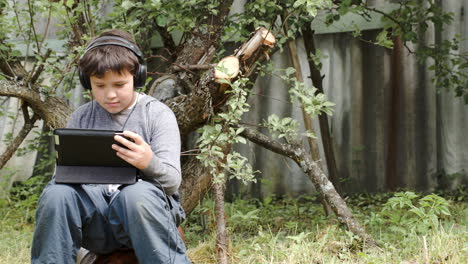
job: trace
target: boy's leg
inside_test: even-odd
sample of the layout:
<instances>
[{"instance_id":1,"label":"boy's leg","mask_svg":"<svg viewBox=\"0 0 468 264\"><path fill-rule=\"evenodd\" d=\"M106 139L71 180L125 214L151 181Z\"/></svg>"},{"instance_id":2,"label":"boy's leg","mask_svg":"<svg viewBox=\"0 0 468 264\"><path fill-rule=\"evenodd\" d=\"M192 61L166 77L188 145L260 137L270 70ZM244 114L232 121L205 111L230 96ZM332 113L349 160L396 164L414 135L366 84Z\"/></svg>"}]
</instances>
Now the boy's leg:
<instances>
[{"instance_id":1,"label":"boy's leg","mask_svg":"<svg viewBox=\"0 0 468 264\"><path fill-rule=\"evenodd\" d=\"M169 263L175 263L179 264L190 263L185 251L185 246L180 236L174 220L170 212L164 192L150 183L144 181L140 181L122 189L118 195L113 199L110 205L109 212L109 221L114 231L114 235L119 242L129 247L133 248L140 264Z\"/></svg>"},{"instance_id":2,"label":"boy's leg","mask_svg":"<svg viewBox=\"0 0 468 264\"><path fill-rule=\"evenodd\" d=\"M99 227L104 226L106 221L104 219L108 206L103 194L101 187L97 186L74 185L58 184L51 182L44 190L39 200L38 208L36 214L36 228L33 239L31 258L32 263L56 263L71 264L76 262L76 255L79 248L84 244L90 244L91 246L100 247L99 243L105 243L114 246L117 242L110 239L93 244L87 241L95 241L87 234L92 234L97 231ZM112 232L101 231L106 233L112 237ZM94 232L86 232L89 229ZM100 232L96 232L99 237Z\"/></svg>"}]
</instances>

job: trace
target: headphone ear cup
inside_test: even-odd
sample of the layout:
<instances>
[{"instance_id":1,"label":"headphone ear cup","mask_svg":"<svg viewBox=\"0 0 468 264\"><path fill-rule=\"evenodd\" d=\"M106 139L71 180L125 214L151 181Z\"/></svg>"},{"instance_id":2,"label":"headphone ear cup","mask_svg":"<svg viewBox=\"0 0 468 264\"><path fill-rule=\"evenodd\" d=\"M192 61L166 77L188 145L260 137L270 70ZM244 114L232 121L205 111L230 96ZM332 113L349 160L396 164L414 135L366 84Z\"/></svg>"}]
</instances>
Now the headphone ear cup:
<instances>
[{"instance_id":1,"label":"headphone ear cup","mask_svg":"<svg viewBox=\"0 0 468 264\"><path fill-rule=\"evenodd\" d=\"M146 65L142 64L140 64L135 74L134 83L135 88L143 88L145 84L147 75Z\"/></svg>"},{"instance_id":2,"label":"headphone ear cup","mask_svg":"<svg viewBox=\"0 0 468 264\"><path fill-rule=\"evenodd\" d=\"M80 69L79 71L79 79L81 84L85 90L91 90L90 78L84 74Z\"/></svg>"}]
</instances>

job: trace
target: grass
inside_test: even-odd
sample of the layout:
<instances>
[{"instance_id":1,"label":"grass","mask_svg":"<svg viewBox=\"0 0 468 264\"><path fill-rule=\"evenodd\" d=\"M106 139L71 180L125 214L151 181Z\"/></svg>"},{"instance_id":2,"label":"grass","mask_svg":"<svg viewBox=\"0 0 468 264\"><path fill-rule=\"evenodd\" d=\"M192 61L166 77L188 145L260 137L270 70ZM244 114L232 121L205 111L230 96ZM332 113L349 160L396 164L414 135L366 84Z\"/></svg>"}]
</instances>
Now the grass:
<instances>
[{"instance_id":1,"label":"grass","mask_svg":"<svg viewBox=\"0 0 468 264\"><path fill-rule=\"evenodd\" d=\"M426 213L421 218L406 208L399 208L388 202L392 195L388 194L372 195L364 195L348 198L348 203L361 223L365 223L367 230L380 244L379 248L368 248L353 234L341 228L334 217L324 217L322 208L315 198L306 197L296 200L237 201L227 205L229 227L231 238L229 251L231 255L231 262L243 264L272 263L298 264L308 263L391 263L413 264L420 263L468 263L467 225L468 211L463 195L458 197L450 197L450 215L437 214L436 202L424 207L420 203L424 195L410 199L416 207ZM184 225L189 248L189 256L194 263L216 263L215 236L213 232L212 202L208 201L198 208L197 213L190 217ZM437 215L437 224L426 222L426 218L430 219L433 215Z\"/></svg>"},{"instance_id":2,"label":"grass","mask_svg":"<svg viewBox=\"0 0 468 264\"><path fill-rule=\"evenodd\" d=\"M320 204L315 197L302 197L298 199L280 199L268 198L263 201L251 200L240 200L226 204L226 208L230 238L229 250L232 263L248 264L281 263L289 264L318 263L398 263L404 264L468 263L468 233L467 228L468 210L464 195L454 196L447 196L449 215L437 213L441 206L434 203L424 207L421 202L423 195L411 198L405 197L390 203L393 194L381 194L377 195L361 195L347 198L348 203L359 220L380 244L380 248L368 248L354 235L340 227L334 216L325 217ZM0 264L29 263L30 245L33 229L33 210L18 206L18 203L2 202L0 206ZM213 200L206 199L189 217L183 225L190 259L195 263L216 263L214 208ZM412 211L407 208L396 206L403 201L411 201L413 206L422 210L424 217L419 217ZM431 219L436 215L436 223L424 220Z\"/></svg>"},{"instance_id":3,"label":"grass","mask_svg":"<svg viewBox=\"0 0 468 264\"><path fill-rule=\"evenodd\" d=\"M32 222L31 211L21 210L16 208L2 207L0 205L0 264L26 263L30 263L30 249L33 231L33 226Z\"/></svg>"}]
</instances>

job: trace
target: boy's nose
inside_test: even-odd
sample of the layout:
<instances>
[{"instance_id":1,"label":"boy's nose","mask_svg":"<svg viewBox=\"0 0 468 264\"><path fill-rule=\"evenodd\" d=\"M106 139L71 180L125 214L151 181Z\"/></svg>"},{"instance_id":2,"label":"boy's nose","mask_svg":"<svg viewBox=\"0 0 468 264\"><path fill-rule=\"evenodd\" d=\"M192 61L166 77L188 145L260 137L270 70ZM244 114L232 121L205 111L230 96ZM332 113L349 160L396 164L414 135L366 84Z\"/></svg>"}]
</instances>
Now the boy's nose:
<instances>
[{"instance_id":1,"label":"boy's nose","mask_svg":"<svg viewBox=\"0 0 468 264\"><path fill-rule=\"evenodd\" d=\"M109 98L115 98L117 93L112 89L108 89L106 92L106 97Z\"/></svg>"}]
</instances>

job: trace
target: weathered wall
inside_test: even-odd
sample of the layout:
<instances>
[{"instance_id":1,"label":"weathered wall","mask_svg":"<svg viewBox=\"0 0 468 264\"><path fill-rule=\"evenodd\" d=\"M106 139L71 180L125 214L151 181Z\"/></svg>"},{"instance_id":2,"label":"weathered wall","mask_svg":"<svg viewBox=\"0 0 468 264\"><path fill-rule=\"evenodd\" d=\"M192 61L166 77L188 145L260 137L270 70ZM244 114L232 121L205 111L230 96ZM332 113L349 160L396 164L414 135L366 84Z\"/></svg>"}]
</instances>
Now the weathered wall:
<instances>
[{"instance_id":1,"label":"weathered wall","mask_svg":"<svg viewBox=\"0 0 468 264\"><path fill-rule=\"evenodd\" d=\"M330 123L339 176L342 180L341 189L350 192L369 192L384 191L392 187L429 191L439 187L452 188L468 181L468 106L452 92L437 93L431 81L433 73L427 69L431 62L421 64L404 48L394 51L352 38L351 34L335 28L333 33L322 32L316 36L316 46L328 57L322 60L325 92L329 99L336 104ZM237 148L251 159L256 168L263 173L257 177L268 183L261 186L253 184L250 188L250 194L257 197L267 194L290 195L309 194L314 191L308 179L299 169L296 163L250 144ZM283 117L291 114L298 120L302 120L300 110L289 104L287 88L279 78L270 76L258 79L251 102L252 110L245 119L246 123L257 124L273 113ZM467 13L468 1L453 1L443 1L443 8L454 13L454 23L444 33L431 30L424 36L428 44L444 39L450 39L456 34L467 37L468 23L463 14ZM311 86L310 73L302 38L295 40L299 50L303 76ZM272 57L278 67L290 67L289 55L285 52ZM371 28L363 33L363 39L374 40L379 31ZM234 181L230 186L232 193L243 189ZM468 40L460 44L460 52L468 51ZM316 121L314 128L319 129ZM417 45L410 48L417 49Z\"/></svg>"}]
</instances>

